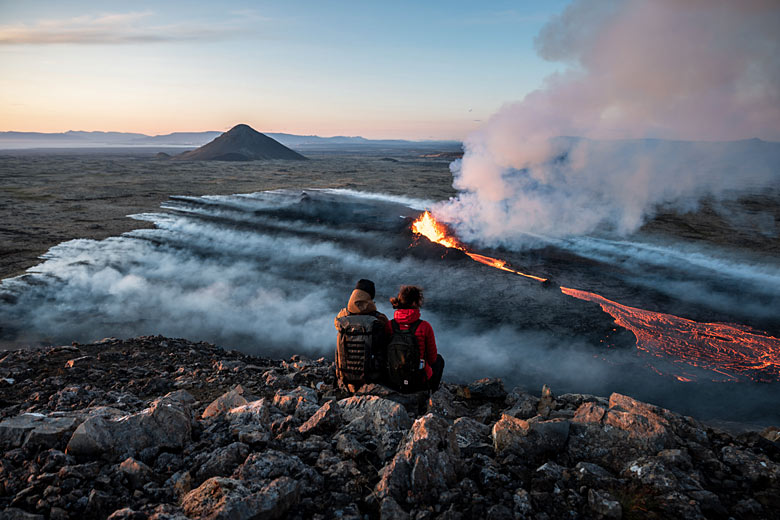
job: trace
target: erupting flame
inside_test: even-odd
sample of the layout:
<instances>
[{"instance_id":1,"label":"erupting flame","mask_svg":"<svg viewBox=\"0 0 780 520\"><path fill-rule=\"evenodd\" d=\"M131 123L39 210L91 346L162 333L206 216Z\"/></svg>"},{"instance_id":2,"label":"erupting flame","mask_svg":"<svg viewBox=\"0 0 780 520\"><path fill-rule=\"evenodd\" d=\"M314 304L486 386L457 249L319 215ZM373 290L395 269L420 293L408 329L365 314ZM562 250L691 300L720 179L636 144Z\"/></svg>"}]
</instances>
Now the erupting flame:
<instances>
[{"instance_id":1,"label":"erupting flame","mask_svg":"<svg viewBox=\"0 0 780 520\"><path fill-rule=\"evenodd\" d=\"M691 366L717 373L716 380L725 381L753 380L767 382L780 380L780 339L766 335L745 326L721 323L701 323L668 314L654 312L627 306L607 299L597 294L560 286L561 293L583 300L598 303L604 312L610 314L618 325L629 330L635 335L637 348L641 351L659 358L669 357L676 362L681 361ZM412 226L412 231L427 238L432 242L462 251L472 259L483 264L542 282L547 279L523 273L511 268L506 261L470 252L451 234L427 210ZM673 374L677 380L684 382L694 381L697 376L684 372L680 374ZM650 366L654 371L663 374L657 368Z\"/></svg>"},{"instance_id":2,"label":"erupting flame","mask_svg":"<svg viewBox=\"0 0 780 520\"><path fill-rule=\"evenodd\" d=\"M412 224L412 231L417 234L424 236L432 242L462 251L473 260L499 269L541 282L547 281L547 279L524 273L511 268L506 261L470 252L455 238L449 234L445 226L436 221L434 217L426 210L423 215Z\"/></svg>"}]
</instances>

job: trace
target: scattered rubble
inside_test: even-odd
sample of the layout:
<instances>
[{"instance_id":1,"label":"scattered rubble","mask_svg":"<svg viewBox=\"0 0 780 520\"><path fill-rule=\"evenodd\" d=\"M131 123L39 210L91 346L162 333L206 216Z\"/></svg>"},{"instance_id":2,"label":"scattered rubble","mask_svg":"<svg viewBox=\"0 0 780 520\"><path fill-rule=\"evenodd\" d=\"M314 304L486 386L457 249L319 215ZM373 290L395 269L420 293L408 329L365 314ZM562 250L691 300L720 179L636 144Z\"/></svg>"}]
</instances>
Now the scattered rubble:
<instances>
[{"instance_id":1,"label":"scattered rubble","mask_svg":"<svg viewBox=\"0 0 780 520\"><path fill-rule=\"evenodd\" d=\"M380 385L368 385L352 396L336 388L331 360L294 357L284 362L260 358L206 344L159 337L142 337L122 341L110 338L92 344L5 352L0 355L0 518L93 519L281 518L486 519L772 518L780 507L780 446L776 428L734 436L664 409L616 393L607 398L582 394L555 395L547 386L538 395L526 388L505 389L500 379L483 379L467 385L444 384L435 394L400 395Z\"/></svg>"}]
</instances>

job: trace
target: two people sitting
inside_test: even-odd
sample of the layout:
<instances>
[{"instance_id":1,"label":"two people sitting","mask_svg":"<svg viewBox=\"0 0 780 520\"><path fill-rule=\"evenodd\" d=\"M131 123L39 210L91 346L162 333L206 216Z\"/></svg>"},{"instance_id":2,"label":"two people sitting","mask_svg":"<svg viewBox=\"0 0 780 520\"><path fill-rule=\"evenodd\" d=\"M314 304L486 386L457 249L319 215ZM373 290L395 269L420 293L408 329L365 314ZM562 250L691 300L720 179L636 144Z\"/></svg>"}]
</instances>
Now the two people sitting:
<instances>
[{"instance_id":1,"label":"two people sitting","mask_svg":"<svg viewBox=\"0 0 780 520\"><path fill-rule=\"evenodd\" d=\"M401 286L398 295L390 300L395 310L393 320L389 320L385 315L377 311L375 303L375 285L371 280L360 279L351 295L347 307L340 311L334 321L339 334L336 355L336 367L338 380L351 391L357 390L362 384L372 382L380 383L402 392L435 391L440 385L444 367L444 359L438 353L434 333L430 324L419 317L424 298L421 287L410 285Z\"/></svg>"}]
</instances>

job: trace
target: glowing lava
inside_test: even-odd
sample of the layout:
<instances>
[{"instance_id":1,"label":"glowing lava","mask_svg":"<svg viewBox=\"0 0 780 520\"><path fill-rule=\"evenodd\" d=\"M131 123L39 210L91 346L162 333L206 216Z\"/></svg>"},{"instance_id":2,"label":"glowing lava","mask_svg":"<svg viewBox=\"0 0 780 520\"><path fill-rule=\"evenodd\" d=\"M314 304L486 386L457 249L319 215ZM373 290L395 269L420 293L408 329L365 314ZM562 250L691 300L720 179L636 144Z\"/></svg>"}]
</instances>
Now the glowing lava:
<instances>
[{"instance_id":1,"label":"glowing lava","mask_svg":"<svg viewBox=\"0 0 780 520\"><path fill-rule=\"evenodd\" d=\"M627 306L607 299L597 294L565 287L560 287L564 294L583 300L598 303L603 311L611 315L617 324L633 332L637 340L637 348L651 355L662 358L669 357L682 360L689 365L717 373L716 380L728 381L751 380L770 382L780 379L780 339L765 335L748 327L735 324L697 322L669 314L654 312ZM686 382L695 380L695 374L674 374L678 380Z\"/></svg>"},{"instance_id":2,"label":"glowing lava","mask_svg":"<svg viewBox=\"0 0 780 520\"><path fill-rule=\"evenodd\" d=\"M486 265L541 282L547 281L547 279L524 273L510 267L506 261L470 252L459 241L449 234L445 226L436 221L434 217L426 210L423 215L412 224L412 231L417 234L424 236L432 242L462 251L473 260L482 263Z\"/></svg>"},{"instance_id":3,"label":"glowing lava","mask_svg":"<svg viewBox=\"0 0 780 520\"><path fill-rule=\"evenodd\" d=\"M562 293L575 298L599 304L603 311L611 315L617 324L634 333L638 350L650 355L716 373L715 381L740 381L747 380L771 382L780 380L780 338L769 336L746 326L721 323L702 323L671 315L627 306L607 299L597 294L561 286ZM424 236L433 242L462 251L477 262L542 282L547 279L523 273L509 267L506 261L470 252L451 234L427 210L412 226L413 232ZM671 371L677 380L684 382L695 381L696 375L677 368ZM658 373L662 373L658 368L650 366Z\"/></svg>"}]
</instances>

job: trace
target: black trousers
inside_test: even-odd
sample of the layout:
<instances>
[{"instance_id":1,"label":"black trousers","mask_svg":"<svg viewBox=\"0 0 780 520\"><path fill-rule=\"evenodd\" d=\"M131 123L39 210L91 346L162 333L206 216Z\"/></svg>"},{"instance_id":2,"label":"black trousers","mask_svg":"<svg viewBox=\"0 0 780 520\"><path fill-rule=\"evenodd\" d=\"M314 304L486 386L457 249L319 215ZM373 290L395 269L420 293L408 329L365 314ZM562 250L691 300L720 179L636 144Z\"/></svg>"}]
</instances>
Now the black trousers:
<instances>
[{"instance_id":1,"label":"black trousers","mask_svg":"<svg viewBox=\"0 0 780 520\"><path fill-rule=\"evenodd\" d=\"M445 364L443 357L439 354L434 364L431 366L433 373L431 377L427 382L427 388L432 391L435 391L439 388L441 381Z\"/></svg>"}]
</instances>

